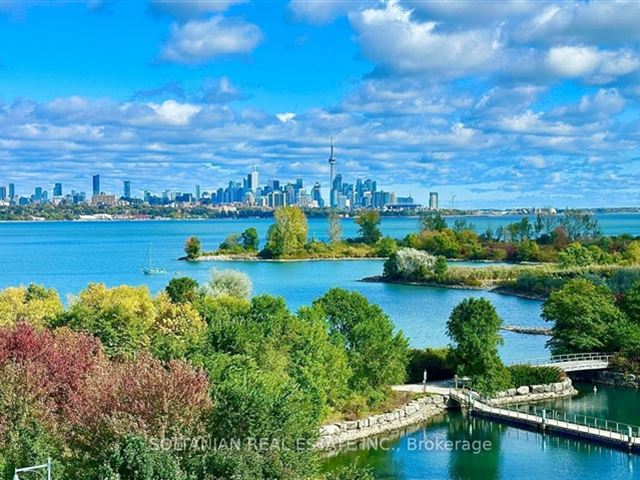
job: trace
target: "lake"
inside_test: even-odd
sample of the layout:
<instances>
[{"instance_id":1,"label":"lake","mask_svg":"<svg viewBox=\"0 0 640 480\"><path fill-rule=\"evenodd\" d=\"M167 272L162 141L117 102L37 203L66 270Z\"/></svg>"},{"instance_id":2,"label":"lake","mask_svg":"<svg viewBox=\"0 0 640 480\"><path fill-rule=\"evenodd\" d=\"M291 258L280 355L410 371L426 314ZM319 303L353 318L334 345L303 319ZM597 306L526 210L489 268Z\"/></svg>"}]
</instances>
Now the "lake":
<instances>
[{"instance_id":1,"label":"lake","mask_svg":"<svg viewBox=\"0 0 640 480\"><path fill-rule=\"evenodd\" d=\"M284 297L292 310L309 303L335 286L358 291L380 306L407 335L413 347L446 346L445 323L452 309L465 297L482 296L491 300L507 325L544 326L539 314L541 302L485 292L358 282L361 278L382 273L382 260L287 262L183 262L176 259L183 254L184 239L192 235L199 236L206 248L213 249L230 233L241 231L250 226L256 226L263 238L271 221L262 219L226 219L199 221L33 222L0 223L0 288L33 282L56 288L63 298L76 294L90 282L103 282L110 286L123 284L146 285L154 292L160 291L173 276L185 275L206 283L212 268L241 270L249 275L254 285L254 294L270 294ZM502 351L505 360L545 356L545 337L504 332L505 342ZM153 245L153 264L168 270L168 275L144 276L141 269L149 244ZM389 235L408 227L406 219L389 218L383 225ZM321 219L310 219L310 230L320 231Z\"/></svg>"}]
</instances>

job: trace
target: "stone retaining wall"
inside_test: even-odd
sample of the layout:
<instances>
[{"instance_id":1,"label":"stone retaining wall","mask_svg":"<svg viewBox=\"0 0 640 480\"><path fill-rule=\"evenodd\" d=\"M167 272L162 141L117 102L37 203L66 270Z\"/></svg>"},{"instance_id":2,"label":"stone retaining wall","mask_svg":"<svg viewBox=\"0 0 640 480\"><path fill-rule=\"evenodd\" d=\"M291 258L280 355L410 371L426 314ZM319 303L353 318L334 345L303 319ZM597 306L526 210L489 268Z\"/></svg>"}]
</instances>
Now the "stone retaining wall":
<instances>
[{"instance_id":1,"label":"stone retaining wall","mask_svg":"<svg viewBox=\"0 0 640 480\"><path fill-rule=\"evenodd\" d=\"M502 392L498 392L494 398L488 402L492 405L502 405L518 403L526 403L539 401L570 396L577 394L578 392L573 386L570 377L560 382L542 385L522 386L517 388L513 388Z\"/></svg>"},{"instance_id":2,"label":"stone retaining wall","mask_svg":"<svg viewBox=\"0 0 640 480\"><path fill-rule=\"evenodd\" d=\"M593 370L595 371L573 372L570 375L577 381L593 382L611 386L631 388L640 388L640 376L604 370Z\"/></svg>"},{"instance_id":3,"label":"stone retaining wall","mask_svg":"<svg viewBox=\"0 0 640 480\"><path fill-rule=\"evenodd\" d=\"M414 400L403 406L391 412L372 416L359 420L347 421L326 425L320 428L320 436L316 444L316 448L323 450L331 449L343 444L376 435L392 432L420 422L430 417L446 411L446 398L440 395L435 395Z\"/></svg>"}]
</instances>

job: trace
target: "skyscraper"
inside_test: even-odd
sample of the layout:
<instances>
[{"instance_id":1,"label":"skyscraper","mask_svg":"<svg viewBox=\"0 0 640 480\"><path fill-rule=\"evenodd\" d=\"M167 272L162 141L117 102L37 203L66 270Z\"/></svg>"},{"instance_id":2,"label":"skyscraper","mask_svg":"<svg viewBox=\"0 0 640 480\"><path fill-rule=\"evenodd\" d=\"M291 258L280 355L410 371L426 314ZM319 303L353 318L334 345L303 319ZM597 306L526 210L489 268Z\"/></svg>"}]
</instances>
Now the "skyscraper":
<instances>
[{"instance_id":1,"label":"skyscraper","mask_svg":"<svg viewBox=\"0 0 640 480\"><path fill-rule=\"evenodd\" d=\"M252 171L249 173L247 178L248 182L248 188L253 192L255 192L259 187L259 174L256 166L254 166Z\"/></svg>"},{"instance_id":2,"label":"skyscraper","mask_svg":"<svg viewBox=\"0 0 640 480\"><path fill-rule=\"evenodd\" d=\"M7 196L7 191L5 186L0 186L0 200L6 200Z\"/></svg>"},{"instance_id":3,"label":"skyscraper","mask_svg":"<svg viewBox=\"0 0 640 480\"><path fill-rule=\"evenodd\" d=\"M14 199L15 195L15 184L13 183L9 183L8 190L9 194L9 200L11 201Z\"/></svg>"},{"instance_id":4,"label":"skyscraper","mask_svg":"<svg viewBox=\"0 0 640 480\"><path fill-rule=\"evenodd\" d=\"M201 196L200 186L198 183L195 187L195 197L196 201L200 200Z\"/></svg>"},{"instance_id":5,"label":"skyscraper","mask_svg":"<svg viewBox=\"0 0 640 480\"><path fill-rule=\"evenodd\" d=\"M53 192L53 196L56 197L62 197L62 183L55 183Z\"/></svg>"},{"instance_id":6,"label":"skyscraper","mask_svg":"<svg viewBox=\"0 0 640 480\"><path fill-rule=\"evenodd\" d=\"M432 210L438 210L438 193L436 192L430 192L429 195L429 209Z\"/></svg>"},{"instance_id":7,"label":"skyscraper","mask_svg":"<svg viewBox=\"0 0 640 480\"><path fill-rule=\"evenodd\" d=\"M131 198L131 187L130 182L129 180L125 180L123 183L123 197L129 199L127 198Z\"/></svg>"},{"instance_id":8,"label":"skyscraper","mask_svg":"<svg viewBox=\"0 0 640 480\"><path fill-rule=\"evenodd\" d=\"M99 195L101 190L100 189L100 175L93 175L93 195Z\"/></svg>"},{"instance_id":9,"label":"skyscraper","mask_svg":"<svg viewBox=\"0 0 640 480\"><path fill-rule=\"evenodd\" d=\"M331 208L335 208L337 204L337 195L339 192L335 190L334 186L335 176L335 168L336 160L334 156L334 150L333 137L331 137L330 150L330 156L328 160L330 167L330 180L329 184L330 190L330 204Z\"/></svg>"}]
</instances>

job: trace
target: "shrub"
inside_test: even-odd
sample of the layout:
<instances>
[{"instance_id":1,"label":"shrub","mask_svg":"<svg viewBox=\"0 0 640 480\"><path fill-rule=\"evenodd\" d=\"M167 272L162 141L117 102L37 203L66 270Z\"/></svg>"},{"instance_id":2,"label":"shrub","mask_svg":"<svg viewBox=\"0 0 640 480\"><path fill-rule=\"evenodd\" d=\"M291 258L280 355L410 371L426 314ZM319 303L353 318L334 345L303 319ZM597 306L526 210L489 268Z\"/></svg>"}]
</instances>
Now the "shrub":
<instances>
[{"instance_id":1,"label":"shrub","mask_svg":"<svg viewBox=\"0 0 640 480\"><path fill-rule=\"evenodd\" d=\"M541 366L532 366L522 364L524 365L513 365L508 367L511 377L512 385L515 387L548 384L558 382L564 379L567 375L560 369L555 367Z\"/></svg>"},{"instance_id":2,"label":"shrub","mask_svg":"<svg viewBox=\"0 0 640 480\"><path fill-rule=\"evenodd\" d=\"M420 281L425 280L433 276L436 263L436 257L427 253L411 248L402 248L387 260L384 265L384 276L392 279L396 279L412 281Z\"/></svg>"},{"instance_id":3,"label":"shrub","mask_svg":"<svg viewBox=\"0 0 640 480\"><path fill-rule=\"evenodd\" d=\"M240 298L249 298L252 290L252 283L248 276L242 272L234 270L226 270L220 271L213 269L211 279L206 292L213 296L230 296Z\"/></svg>"}]
</instances>

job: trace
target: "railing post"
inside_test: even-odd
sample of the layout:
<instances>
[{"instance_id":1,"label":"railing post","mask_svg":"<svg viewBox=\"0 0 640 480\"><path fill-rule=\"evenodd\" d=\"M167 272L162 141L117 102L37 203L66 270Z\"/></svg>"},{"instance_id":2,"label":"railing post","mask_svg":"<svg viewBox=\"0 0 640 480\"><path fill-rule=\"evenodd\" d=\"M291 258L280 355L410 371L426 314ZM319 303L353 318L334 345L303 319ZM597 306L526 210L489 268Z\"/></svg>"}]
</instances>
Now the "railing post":
<instances>
[{"instance_id":1,"label":"railing post","mask_svg":"<svg viewBox=\"0 0 640 480\"><path fill-rule=\"evenodd\" d=\"M546 409L542 409L542 429L544 432L546 425Z\"/></svg>"}]
</instances>

